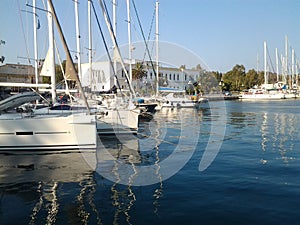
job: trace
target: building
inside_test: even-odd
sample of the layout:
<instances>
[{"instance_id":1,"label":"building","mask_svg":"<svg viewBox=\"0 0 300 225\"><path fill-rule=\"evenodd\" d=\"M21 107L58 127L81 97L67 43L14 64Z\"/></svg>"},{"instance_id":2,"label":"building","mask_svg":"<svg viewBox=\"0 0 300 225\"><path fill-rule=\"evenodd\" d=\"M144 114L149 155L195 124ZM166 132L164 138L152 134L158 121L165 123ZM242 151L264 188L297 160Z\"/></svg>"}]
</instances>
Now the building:
<instances>
[{"instance_id":1,"label":"building","mask_svg":"<svg viewBox=\"0 0 300 225\"><path fill-rule=\"evenodd\" d=\"M199 79L201 70L191 69L187 69L183 67L179 68L169 67L165 67L161 66L160 68L159 66L159 81L160 79L159 85L161 86L178 89L181 90L187 90L189 86ZM148 70L147 68L147 75L143 80L143 82L151 83L156 82L155 74L153 69L149 68Z\"/></svg>"},{"instance_id":2,"label":"building","mask_svg":"<svg viewBox=\"0 0 300 225\"><path fill-rule=\"evenodd\" d=\"M35 70L33 66L32 65L14 64L6 64L2 66L0 66L0 82L23 83L35 83Z\"/></svg>"},{"instance_id":3,"label":"building","mask_svg":"<svg viewBox=\"0 0 300 225\"><path fill-rule=\"evenodd\" d=\"M92 86L92 91L101 92L105 92L110 90L114 86L115 82L112 65L109 61L104 61L102 62L96 62L92 64L92 73L90 75L89 64L82 64L82 82L83 86ZM169 87L181 90L187 90L193 83L199 79L201 71L196 69L187 69L183 67L179 68L167 67L160 66L159 69L159 86ZM155 90L156 80L156 76L151 64L148 62L144 63L144 69L146 74L141 80L132 80L132 87L137 91L146 90L146 89L150 92ZM119 84L122 89L128 89L127 79L124 71L122 68L120 63L117 63L117 75ZM128 74L129 74L129 66L128 62L124 64ZM134 61L132 68L135 68L138 61ZM156 65L154 63L154 69L156 69Z\"/></svg>"}]
</instances>

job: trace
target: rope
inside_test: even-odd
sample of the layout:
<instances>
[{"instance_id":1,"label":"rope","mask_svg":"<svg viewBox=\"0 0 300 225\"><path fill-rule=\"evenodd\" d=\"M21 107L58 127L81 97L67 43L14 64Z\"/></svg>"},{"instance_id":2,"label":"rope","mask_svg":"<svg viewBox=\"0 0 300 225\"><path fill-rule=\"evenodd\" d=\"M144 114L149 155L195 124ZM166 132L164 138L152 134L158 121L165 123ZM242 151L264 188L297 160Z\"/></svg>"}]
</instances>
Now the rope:
<instances>
[{"instance_id":1,"label":"rope","mask_svg":"<svg viewBox=\"0 0 300 225\"><path fill-rule=\"evenodd\" d=\"M93 10L96 20L101 36L101 37L103 41L104 46L110 62L112 70L113 70L114 77L116 78L117 84L118 87L121 92L121 87L117 76L116 73L115 69L114 68L113 62L109 52L108 46L105 39L100 23L95 9L93 1L91 1L91 3Z\"/></svg>"},{"instance_id":2,"label":"rope","mask_svg":"<svg viewBox=\"0 0 300 225\"><path fill-rule=\"evenodd\" d=\"M132 0L132 1L134 8L135 13L137 17L138 22L142 35L146 48L146 50L148 54L150 62L151 62L151 66L153 70L155 77L157 77L157 71L155 69L151 56L147 42L145 36L141 23L134 0Z\"/></svg>"}]
</instances>

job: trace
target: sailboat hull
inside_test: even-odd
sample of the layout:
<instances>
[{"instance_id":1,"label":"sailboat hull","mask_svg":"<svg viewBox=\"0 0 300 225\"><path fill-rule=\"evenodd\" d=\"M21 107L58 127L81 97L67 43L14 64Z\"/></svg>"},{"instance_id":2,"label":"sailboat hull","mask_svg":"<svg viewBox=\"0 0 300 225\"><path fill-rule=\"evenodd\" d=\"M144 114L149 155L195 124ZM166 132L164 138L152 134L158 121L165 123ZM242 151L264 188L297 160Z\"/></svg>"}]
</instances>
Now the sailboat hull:
<instances>
[{"instance_id":1,"label":"sailboat hull","mask_svg":"<svg viewBox=\"0 0 300 225\"><path fill-rule=\"evenodd\" d=\"M89 149L96 148L96 121L95 116L82 113L73 115L52 117L50 116L45 116L25 118L15 119L0 119L0 138L1 140L0 151L13 150L25 151L40 150L57 150L80 149Z\"/></svg>"},{"instance_id":2,"label":"sailboat hull","mask_svg":"<svg viewBox=\"0 0 300 225\"><path fill-rule=\"evenodd\" d=\"M122 110L107 110L103 113L99 115L98 113L97 118L97 133L100 134L104 134L108 135L113 134L120 134L137 133L138 129L139 119L139 112L136 110L129 110L126 109Z\"/></svg>"}]
</instances>

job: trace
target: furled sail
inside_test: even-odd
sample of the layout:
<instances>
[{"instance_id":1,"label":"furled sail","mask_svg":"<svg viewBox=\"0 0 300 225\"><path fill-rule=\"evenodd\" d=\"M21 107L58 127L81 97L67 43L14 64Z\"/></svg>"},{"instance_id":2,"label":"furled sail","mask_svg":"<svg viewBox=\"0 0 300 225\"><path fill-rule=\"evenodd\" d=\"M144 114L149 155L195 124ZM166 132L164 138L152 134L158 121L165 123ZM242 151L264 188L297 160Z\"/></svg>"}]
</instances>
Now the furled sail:
<instances>
[{"instance_id":1,"label":"furled sail","mask_svg":"<svg viewBox=\"0 0 300 225\"><path fill-rule=\"evenodd\" d=\"M50 53L51 54L49 50L48 51L46 57L43 63L42 69L40 73L40 76L46 76L51 77L52 74L51 70L50 66L51 68L51 57Z\"/></svg>"},{"instance_id":2,"label":"furled sail","mask_svg":"<svg viewBox=\"0 0 300 225\"><path fill-rule=\"evenodd\" d=\"M75 70L73 65L72 65L73 63L69 60L67 58L66 62L66 66L65 71L66 79L68 80L72 80L77 81L77 72Z\"/></svg>"}]
</instances>

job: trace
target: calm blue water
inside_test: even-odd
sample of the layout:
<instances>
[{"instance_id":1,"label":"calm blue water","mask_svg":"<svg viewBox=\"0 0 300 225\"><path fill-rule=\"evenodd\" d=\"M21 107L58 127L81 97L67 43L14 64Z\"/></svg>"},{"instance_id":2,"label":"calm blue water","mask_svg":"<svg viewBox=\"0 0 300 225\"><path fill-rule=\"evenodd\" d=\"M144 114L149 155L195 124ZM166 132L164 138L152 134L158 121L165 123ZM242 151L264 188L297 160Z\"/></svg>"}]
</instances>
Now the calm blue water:
<instances>
[{"instance_id":1,"label":"calm blue water","mask_svg":"<svg viewBox=\"0 0 300 225\"><path fill-rule=\"evenodd\" d=\"M86 164L80 153L49 154L15 156L2 154L0 162L0 224L174 224L297 224L300 218L300 140L300 100L283 100L282 101L248 102L235 101L215 102L198 110L165 111L156 113L153 120L142 122L138 137L120 137L100 138L103 146L118 162L102 154L101 149L96 152L97 168L95 172ZM208 168L199 172L199 165L211 137ZM150 166L146 172L138 169L142 166ZM155 183L145 186L141 185L151 181ZM174 175L168 178L173 171Z\"/></svg>"}]
</instances>

